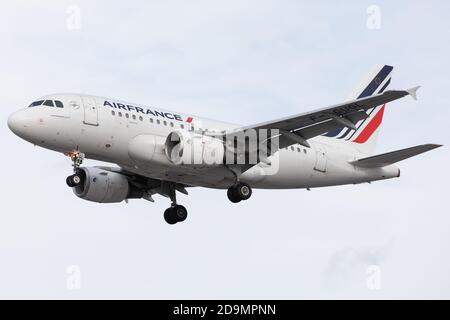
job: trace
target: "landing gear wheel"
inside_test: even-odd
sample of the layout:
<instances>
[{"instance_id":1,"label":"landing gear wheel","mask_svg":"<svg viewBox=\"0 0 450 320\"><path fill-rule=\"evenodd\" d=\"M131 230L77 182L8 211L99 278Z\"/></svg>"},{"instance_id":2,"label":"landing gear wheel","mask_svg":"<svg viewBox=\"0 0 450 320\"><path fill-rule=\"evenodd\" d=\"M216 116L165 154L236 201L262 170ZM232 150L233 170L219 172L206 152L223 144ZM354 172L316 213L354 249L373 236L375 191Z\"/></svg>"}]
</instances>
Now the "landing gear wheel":
<instances>
[{"instance_id":1,"label":"landing gear wheel","mask_svg":"<svg viewBox=\"0 0 450 320\"><path fill-rule=\"evenodd\" d=\"M84 182L84 174L81 172L83 171L77 171L77 172L72 175L71 175L66 178L66 182L69 187L73 188L83 184Z\"/></svg>"},{"instance_id":2,"label":"landing gear wheel","mask_svg":"<svg viewBox=\"0 0 450 320\"><path fill-rule=\"evenodd\" d=\"M72 176L68 176L66 179L66 184L70 187L72 188L75 187L75 186L72 180Z\"/></svg>"},{"instance_id":3,"label":"landing gear wheel","mask_svg":"<svg viewBox=\"0 0 450 320\"><path fill-rule=\"evenodd\" d=\"M241 200L247 200L251 197L252 193L252 189L251 188L248 184L244 183L240 182L242 183L239 183L234 187L235 193Z\"/></svg>"},{"instance_id":4,"label":"landing gear wheel","mask_svg":"<svg viewBox=\"0 0 450 320\"><path fill-rule=\"evenodd\" d=\"M173 214L177 220L177 222L182 222L186 220L188 214L186 209L184 206L180 205L177 205L172 208Z\"/></svg>"},{"instance_id":5,"label":"landing gear wheel","mask_svg":"<svg viewBox=\"0 0 450 320\"><path fill-rule=\"evenodd\" d=\"M165 210L164 214L164 218L167 223L171 225L176 224L178 222L175 217L173 213L172 212L172 208L169 208Z\"/></svg>"},{"instance_id":6,"label":"landing gear wheel","mask_svg":"<svg viewBox=\"0 0 450 320\"><path fill-rule=\"evenodd\" d=\"M237 203L244 200L248 200L251 196L252 194L252 190L250 186L248 184L240 182L240 183L229 188L227 192L227 195L230 201L234 203Z\"/></svg>"},{"instance_id":7,"label":"landing gear wheel","mask_svg":"<svg viewBox=\"0 0 450 320\"><path fill-rule=\"evenodd\" d=\"M230 187L227 191L227 195L229 200L234 203L237 203L241 201L241 199L237 196L235 191L233 187Z\"/></svg>"},{"instance_id":8,"label":"landing gear wheel","mask_svg":"<svg viewBox=\"0 0 450 320\"><path fill-rule=\"evenodd\" d=\"M178 205L174 205L174 206L165 210L164 214L164 218L167 223L172 225L178 223L178 222L182 222L186 220L188 214L186 209L184 206Z\"/></svg>"},{"instance_id":9,"label":"landing gear wheel","mask_svg":"<svg viewBox=\"0 0 450 320\"><path fill-rule=\"evenodd\" d=\"M82 180L82 179L81 175L77 173L77 174L72 175L72 180L75 186L77 186L81 184Z\"/></svg>"}]
</instances>

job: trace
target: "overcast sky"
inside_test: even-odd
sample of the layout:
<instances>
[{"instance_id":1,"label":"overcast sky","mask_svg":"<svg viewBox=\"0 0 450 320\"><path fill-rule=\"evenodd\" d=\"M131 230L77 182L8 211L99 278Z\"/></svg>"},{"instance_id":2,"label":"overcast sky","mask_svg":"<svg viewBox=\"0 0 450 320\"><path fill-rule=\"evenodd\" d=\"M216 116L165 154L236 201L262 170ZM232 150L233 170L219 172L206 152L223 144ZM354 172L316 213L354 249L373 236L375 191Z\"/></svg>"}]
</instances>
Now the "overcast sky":
<instances>
[{"instance_id":1,"label":"overcast sky","mask_svg":"<svg viewBox=\"0 0 450 320\"><path fill-rule=\"evenodd\" d=\"M90 93L243 124L256 123L342 102L373 64L390 64L395 66L392 88L404 89L422 84L417 103L408 97L387 106L377 151L384 152L429 142L450 145L450 109L447 96L450 86L450 47L448 43L450 3L446 1L347 1L344 5L335 1L130 1L126 2L98 1L21 1L2 3L0 12L1 136L3 143L0 224L0 298L359 298L450 298L450 212L448 208L449 148L445 147L401 163L402 178L364 185L307 190L254 191L252 199L236 205L228 201L225 190L191 189L189 196L180 196L179 201L189 209L189 219L184 223L169 227L161 216L170 201L158 196L154 204L141 199L119 204L95 204L77 198L65 184L65 178L72 171L69 159L60 154L33 146L15 136L6 126L7 116L42 95L58 92ZM81 287L74 291L66 286L70 265L81 270ZM381 283L378 291L366 285L372 271L371 266L376 266ZM366 12L373 3L377 6L374 15ZM376 22L378 8L381 20Z\"/></svg>"}]
</instances>

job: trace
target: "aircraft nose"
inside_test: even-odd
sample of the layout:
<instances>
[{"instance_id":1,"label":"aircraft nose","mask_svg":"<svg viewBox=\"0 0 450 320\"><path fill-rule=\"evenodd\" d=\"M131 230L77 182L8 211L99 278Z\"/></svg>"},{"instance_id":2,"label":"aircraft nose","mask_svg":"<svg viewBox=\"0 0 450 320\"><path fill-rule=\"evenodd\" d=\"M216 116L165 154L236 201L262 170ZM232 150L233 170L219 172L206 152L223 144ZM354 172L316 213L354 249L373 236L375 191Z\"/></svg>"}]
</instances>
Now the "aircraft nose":
<instances>
[{"instance_id":1,"label":"aircraft nose","mask_svg":"<svg viewBox=\"0 0 450 320\"><path fill-rule=\"evenodd\" d=\"M24 117L22 112L18 111L10 115L7 122L8 126L12 132L19 136L23 135L26 129L26 125Z\"/></svg>"}]
</instances>

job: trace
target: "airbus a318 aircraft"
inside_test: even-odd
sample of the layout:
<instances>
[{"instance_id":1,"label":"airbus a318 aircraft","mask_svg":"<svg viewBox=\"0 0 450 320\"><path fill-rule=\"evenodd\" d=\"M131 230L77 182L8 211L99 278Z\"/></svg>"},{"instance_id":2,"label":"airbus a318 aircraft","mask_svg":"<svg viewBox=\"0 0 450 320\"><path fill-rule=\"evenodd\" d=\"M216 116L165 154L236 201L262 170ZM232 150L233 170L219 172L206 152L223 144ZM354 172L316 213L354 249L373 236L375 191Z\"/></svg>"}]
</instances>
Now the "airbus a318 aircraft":
<instances>
[{"instance_id":1,"label":"airbus a318 aircraft","mask_svg":"<svg viewBox=\"0 0 450 320\"><path fill-rule=\"evenodd\" d=\"M374 155L377 137L387 103L409 95L415 99L418 87L407 90L387 90L390 83L393 66L374 66L365 79L354 91L346 102L283 118L247 126L243 126L103 97L79 94L54 94L37 99L28 107L14 113L8 118L8 126L16 135L36 145L65 154L71 158L74 172L65 180L77 197L100 203L115 203L130 199L142 198L153 202L153 194L159 194L171 199L171 206L163 213L167 223L173 224L186 220L187 209L177 203L176 192L187 194L188 187L202 187L226 189L229 200L234 203L249 199L253 189L271 189L312 188L363 183L399 177L401 172L394 164L400 161L441 146L434 144L421 145L388 153ZM117 164L119 167L82 167L84 157Z\"/></svg>"}]
</instances>

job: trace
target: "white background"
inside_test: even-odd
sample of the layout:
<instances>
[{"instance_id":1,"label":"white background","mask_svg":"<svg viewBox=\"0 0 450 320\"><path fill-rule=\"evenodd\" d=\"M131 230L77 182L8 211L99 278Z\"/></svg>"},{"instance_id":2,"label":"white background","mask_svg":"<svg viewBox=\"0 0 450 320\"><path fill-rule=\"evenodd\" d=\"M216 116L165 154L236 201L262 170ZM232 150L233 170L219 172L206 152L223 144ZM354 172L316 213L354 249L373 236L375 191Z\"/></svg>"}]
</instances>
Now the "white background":
<instances>
[{"instance_id":1,"label":"white background","mask_svg":"<svg viewBox=\"0 0 450 320\"><path fill-rule=\"evenodd\" d=\"M62 155L33 146L15 136L6 126L8 115L43 95L58 92L76 92L96 94L242 124L249 124L306 111L343 101L374 63L395 65L392 87L401 89L422 85L418 103L409 98L388 104L378 146L379 153L430 142L449 145L449 47L448 40L450 5L447 1L382 1L375 3L381 10L381 29L367 28L367 8L374 3L365 1L321 1L318 5L300 1L129 1L73 1L25 1L3 2L0 11L1 127L0 298L416 298L450 298L450 213L448 209L449 150L445 147L401 163L402 178L368 185L348 186L313 190L255 191L252 199L236 205L229 202L225 192L198 188L178 200L190 210L186 223L168 226L161 216L170 201L159 196L155 205L141 199L122 204L100 205L77 199L65 184L65 177L71 172L70 161ZM366 284L370 264L381 267L381 290L369 290ZM71 265L80 266L81 289L68 290L66 268ZM68 28L69 4L80 8L81 29Z\"/></svg>"}]
</instances>

